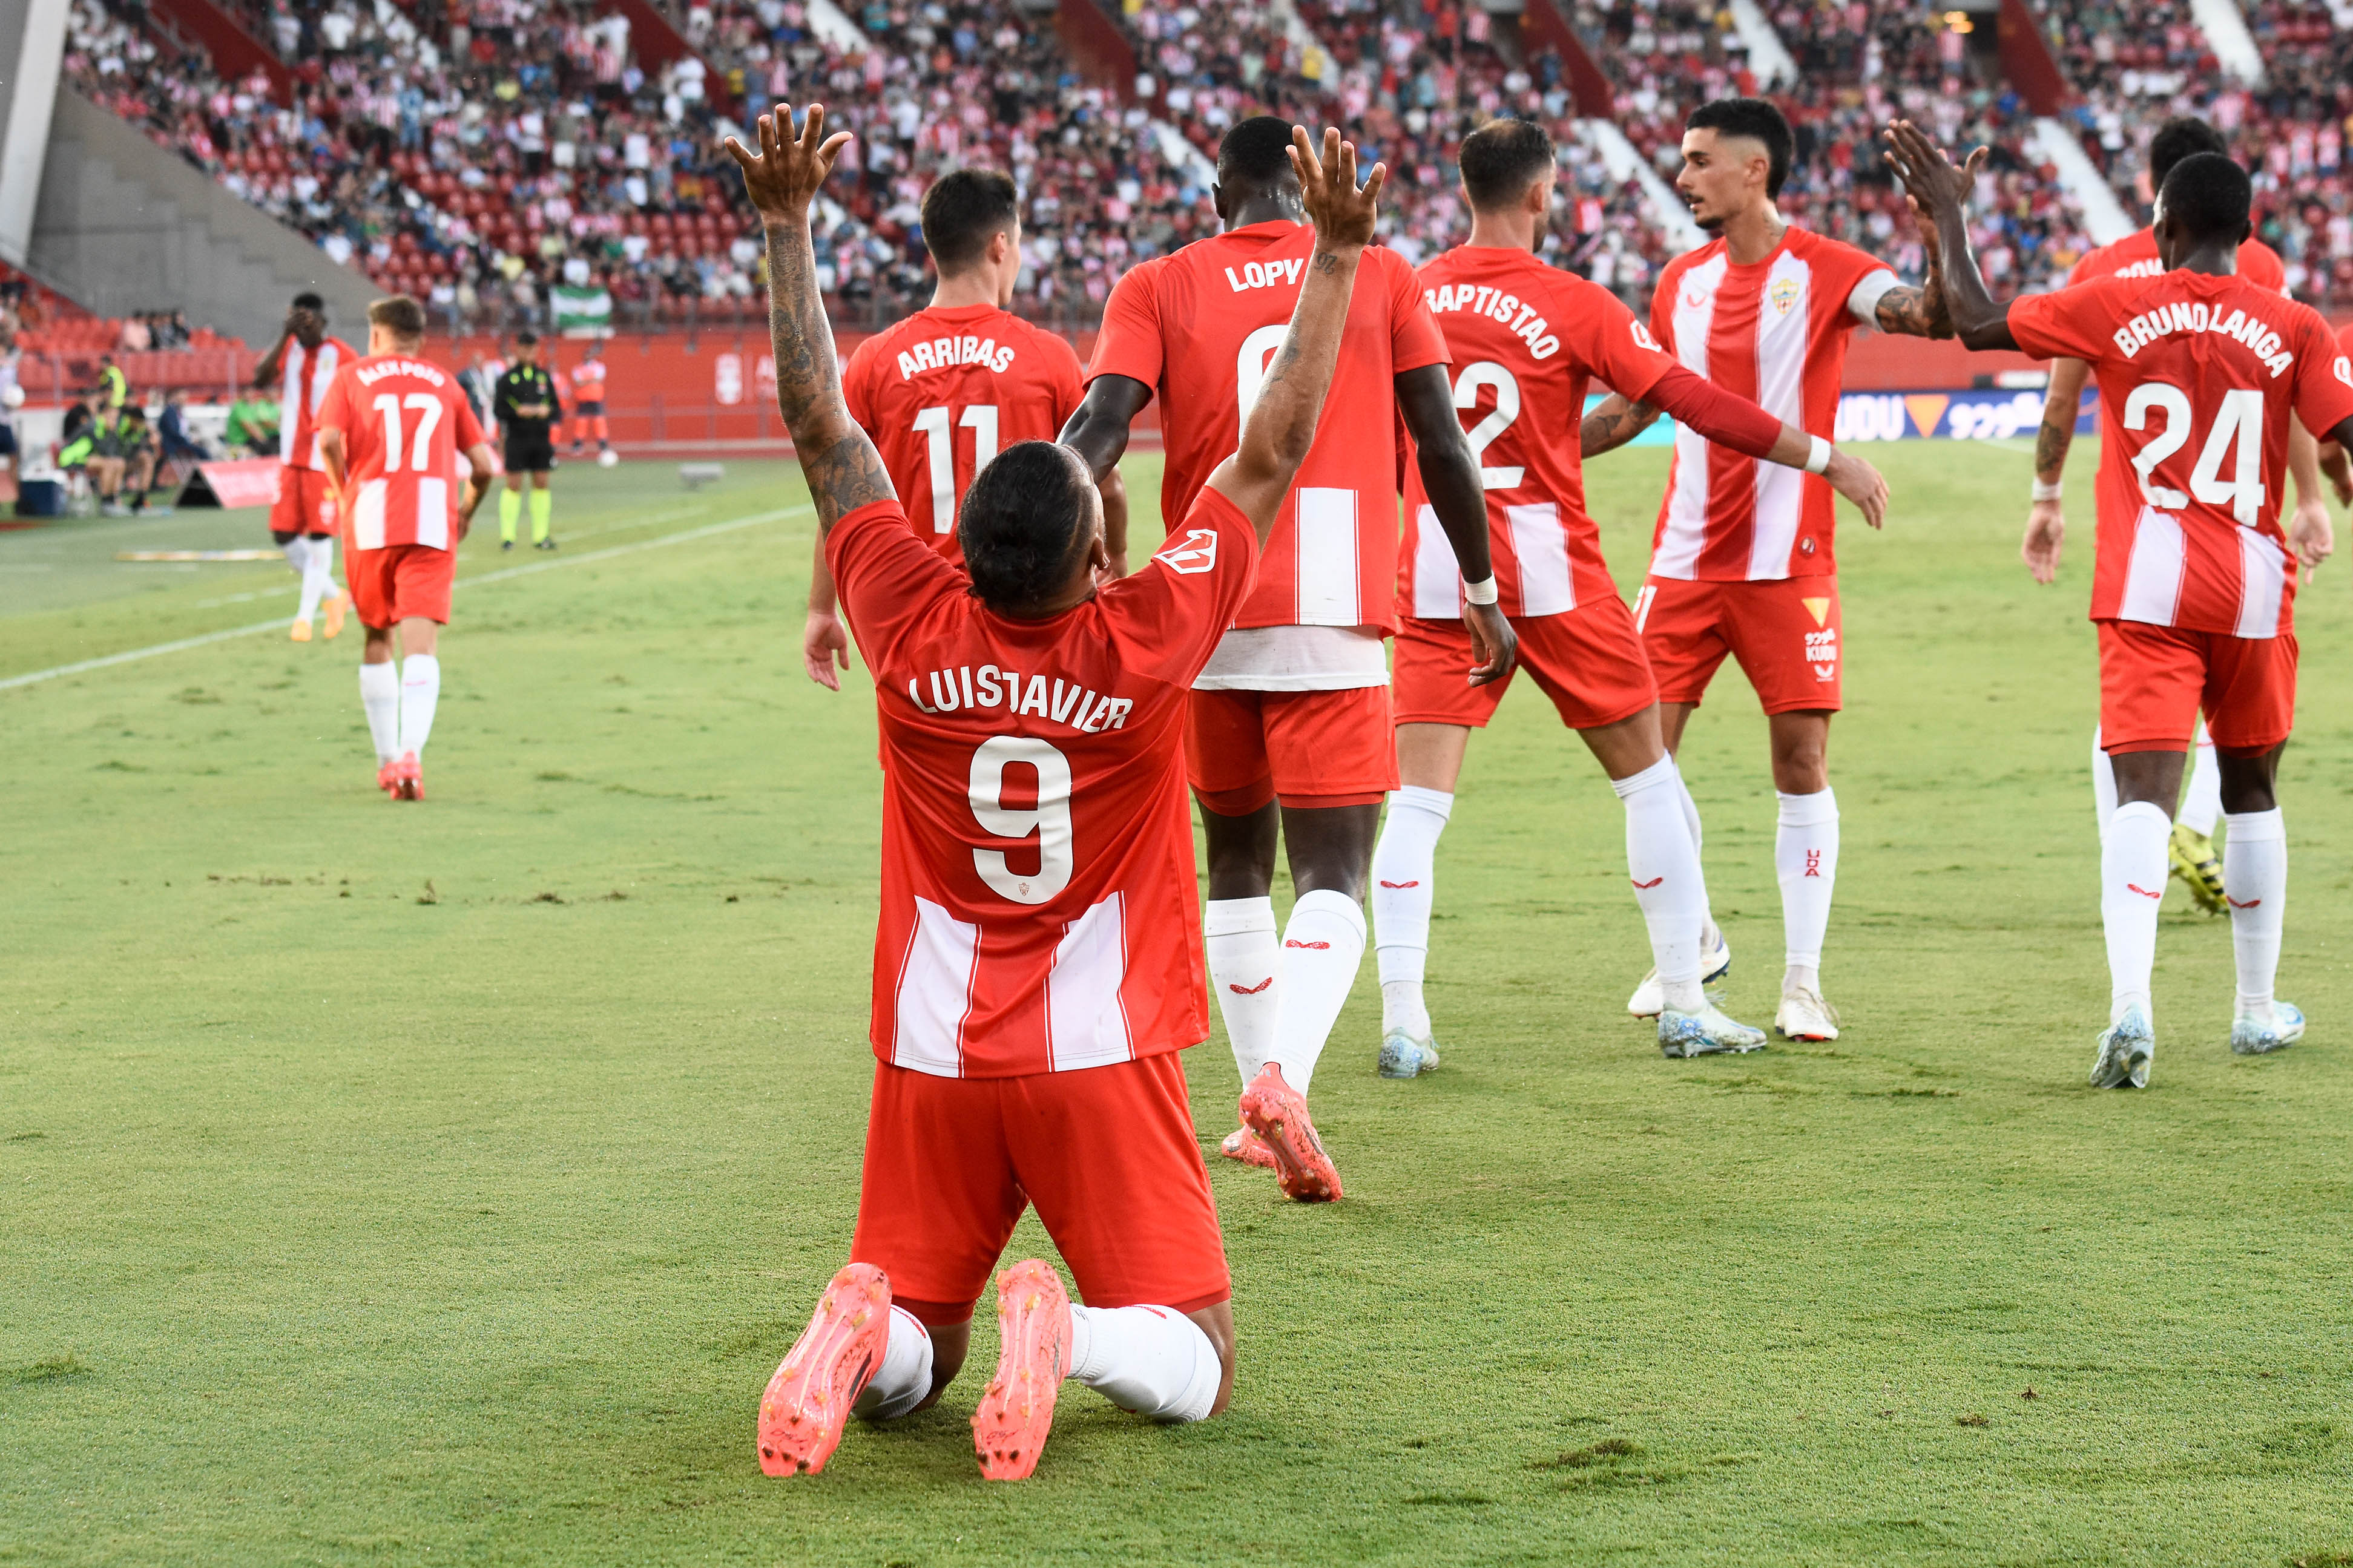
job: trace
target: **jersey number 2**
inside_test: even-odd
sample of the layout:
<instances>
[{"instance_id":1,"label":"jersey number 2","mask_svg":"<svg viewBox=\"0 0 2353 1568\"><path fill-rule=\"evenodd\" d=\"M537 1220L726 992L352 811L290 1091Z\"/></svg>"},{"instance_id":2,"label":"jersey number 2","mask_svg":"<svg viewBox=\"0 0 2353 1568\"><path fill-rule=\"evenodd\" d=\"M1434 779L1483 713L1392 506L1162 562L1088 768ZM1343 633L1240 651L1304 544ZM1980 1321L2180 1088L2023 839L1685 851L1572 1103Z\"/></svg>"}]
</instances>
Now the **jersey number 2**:
<instances>
[{"instance_id":1,"label":"jersey number 2","mask_svg":"<svg viewBox=\"0 0 2353 1568\"><path fill-rule=\"evenodd\" d=\"M416 427L410 469L420 474L430 472L431 440L443 414L441 400L424 393L410 394L405 400L388 392L375 397L374 406L382 417L385 454L382 471L387 474L402 471L403 437L402 407L417 411L422 416Z\"/></svg>"},{"instance_id":2,"label":"jersey number 2","mask_svg":"<svg viewBox=\"0 0 2353 1568\"><path fill-rule=\"evenodd\" d=\"M1452 391L1456 407L1464 410L1477 407L1481 389L1492 387L1497 396L1493 409L1465 434L1475 458L1482 461L1481 471L1482 489L1516 489L1524 478L1523 467L1483 467L1483 451L1515 422L1521 411L1521 394L1510 369L1491 362L1476 362L1464 368Z\"/></svg>"},{"instance_id":3,"label":"jersey number 2","mask_svg":"<svg viewBox=\"0 0 2353 1568\"><path fill-rule=\"evenodd\" d=\"M912 427L927 437L929 475L935 534L953 532L960 497L956 491L949 408L944 405L920 409ZM958 425L974 432L975 454L973 470L976 474L998 452L998 408L994 405L966 405Z\"/></svg>"},{"instance_id":4,"label":"jersey number 2","mask_svg":"<svg viewBox=\"0 0 2353 1568\"><path fill-rule=\"evenodd\" d=\"M1035 833L1039 865L1035 873L1015 873L1002 850L976 848L972 853L976 872L994 891L1019 904L1045 904L1067 889L1074 868L1071 802L1072 777L1067 757L1051 744L1035 737L999 735L984 742L974 752L969 772L968 800L976 820L984 832L1003 839L1024 839ZM1008 808L1003 805L1005 767L1015 763L1029 763L1037 773L1036 805Z\"/></svg>"}]
</instances>

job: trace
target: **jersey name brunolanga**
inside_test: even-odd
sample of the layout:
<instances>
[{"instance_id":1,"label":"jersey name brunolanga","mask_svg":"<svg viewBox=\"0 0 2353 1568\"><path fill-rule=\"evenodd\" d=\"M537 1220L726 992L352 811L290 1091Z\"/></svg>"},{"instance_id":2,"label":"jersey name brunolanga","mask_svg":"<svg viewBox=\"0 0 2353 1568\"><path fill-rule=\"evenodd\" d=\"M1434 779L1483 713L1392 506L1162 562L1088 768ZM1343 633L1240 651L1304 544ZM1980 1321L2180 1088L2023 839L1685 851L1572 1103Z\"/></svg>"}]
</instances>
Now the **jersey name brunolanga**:
<instances>
[{"instance_id":1,"label":"jersey name brunolanga","mask_svg":"<svg viewBox=\"0 0 2353 1568\"><path fill-rule=\"evenodd\" d=\"M968 334L960 336L944 336L915 342L897 354L897 366L903 382L919 374L969 365L977 365L1002 375L1014 362L1016 352L1011 344L998 344L994 339Z\"/></svg>"},{"instance_id":2,"label":"jersey name brunolanga","mask_svg":"<svg viewBox=\"0 0 2353 1568\"><path fill-rule=\"evenodd\" d=\"M910 678L908 693L915 708L930 715L1002 707L1014 716L1036 715L1076 731L1092 733L1123 729L1134 700L1103 696L1071 681L1039 674L1029 674L1025 681L1022 672L987 663L928 671L928 702L923 676Z\"/></svg>"},{"instance_id":3,"label":"jersey name brunolanga","mask_svg":"<svg viewBox=\"0 0 2353 1568\"><path fill-rule=\"evenodd\" d=\"M1546 360L1560 350L1559 339L1550 331L1546 320L1512 293L1493 288L1465 283L1425 289L1425 299L1433 313L1469 311L1501 323L1525 342L1532 359ZM1647 341L1648 331L1638 327L1638 334Z\"/></svg>"},{"instance_id":4,"label":"jersey name brunolanga","mask_svg":"<svg viewBox=\"0 0 2353 1568\"><path fill-rule=\"evenodd\" d=\"M2175 301L2134 317L2114 332L2113 340L2126 360L2135 357L2141 349L2165 336L2179 333L2211 332L2230 337L2248 347L2263 362L2274 380L2284 374L2294 363L2295 354L2284 347L2282 336L2266 322L2239 308L2224 315L2203 301Z\"/></svg>"},{"instance_id":5,"label":"jersey name brunolanga","mask_svg":"<svg viewBox=\"0 0 2353 1568\"><path fill-rule=\"evenodd\" d=\"M381 379L392 376L414 376L438 389L448 384L447 377L439 367L430 363L406 359L386 359L372 364L362 364L353 369L356 379L364 385L372 385Z\"/></svg>"}]
</instances>

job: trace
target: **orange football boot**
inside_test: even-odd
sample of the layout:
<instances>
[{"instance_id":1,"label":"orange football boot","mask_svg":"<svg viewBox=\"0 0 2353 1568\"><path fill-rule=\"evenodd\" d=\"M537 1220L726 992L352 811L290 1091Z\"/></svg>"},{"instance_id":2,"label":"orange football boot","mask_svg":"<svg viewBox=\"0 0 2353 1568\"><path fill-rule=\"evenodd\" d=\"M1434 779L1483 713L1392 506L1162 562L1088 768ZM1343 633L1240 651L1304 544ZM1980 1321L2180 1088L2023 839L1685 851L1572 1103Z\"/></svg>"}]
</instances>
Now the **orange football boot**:
<instances>
[{"instance_id":1,"label":"orange football boot","mask_svg":"<svg viewBox=\"0 0 2353 1568\"><path fill-rule=\"evenodd\" d=\"M404 755L396 765L397 769L397 798L411 801L422 801L425 797L421 775L421 766L417 754L412 752Z\"/></svg>"},{"instance_id":2,"label":"orange football boot","mask_svg":"<svg viewBox=\"0 0 2353 1568\"><path fill-rule=\"evenodd\" d=\"M351 600L347 593L336 592L326 598L322 605L324 637L329 640L336 638L343 628Z\"/></svg>"},{"instance_id":3,"label":"orange football boot","mask_svg":"<svg viewBox=\"0 0 2353 1568\"><path fill-rule=\"evenodd\" d=\"M380 765L376 782L378 788L385 793L388 798L396 800L400 799L400 763L396 759L384 762Z\"/></svg>"},{"instance_id":4,"label":"orange football boot","mask_svg":"<svg viewBox=\"0 0 2353 1568\"><path fill-rule=\"evenodd\" d=\"M1285 1082L1278 1064L1269 1063L1241 1094L1239 1110L1245 1124L1257 1134L1273 1159L1279 1184L1285 1195L1300 1202L1329 1202L1342 1197L1342 1186L1336 1169L1322 1145L1303 1096Z\"/></svg>"},{"instance_id":5,"label":"orange football boot","mask_svg":"<svg viewBox=\"0 0 2353 1568\"><path fill-rule=\"evenodd\" d=\"M307 619L296 619L290 627L290 640L299 643L306 643L311 641L313 637L312 628Z\"/></svg>"},{"instance_id":6,"label":"orange football boot","mask_svg":"<svg viewBox=\"0 0 2353 1568\"><path fill-rule=\"evenodd\" d=\"M1055 1268L1039 1259L1020 1261L998 1277L999 1363L972 1418L976 1451L984 1479L1010 1481L1032 1475L1050 1428L1060 1386L1067 1372L1071 1328L1068 1296Z\"/></svg>"},{"instance_id":7,"label":"orange football boot","mask_svg":"<svg viewBox=\"0 0 2353 1568\"><path fill-rule=\"evenodd\" d=\"M870 1264L850 1263L834 1275L809 1322L768 1384L761 1403L757 1440L761 1468L766 1475L783 1477L819 1473L839 1442L855 1403L882 1359L887 1345L891 1315L889 1281L882 1270Z\"/></svg>"},{"instance_id":8,"label":"orange football boot","mask_svg":"<svg viewBox=\"0 0 2353 1568\"><path fill-rule=\"evenodd\" d=\"M1278 1170L1278 1163L1255 1131L1245 1124L1229 1133L1220 1143L1220 1153L1225 1157L1251 1166Z\"/></svg>"}]
</instances>

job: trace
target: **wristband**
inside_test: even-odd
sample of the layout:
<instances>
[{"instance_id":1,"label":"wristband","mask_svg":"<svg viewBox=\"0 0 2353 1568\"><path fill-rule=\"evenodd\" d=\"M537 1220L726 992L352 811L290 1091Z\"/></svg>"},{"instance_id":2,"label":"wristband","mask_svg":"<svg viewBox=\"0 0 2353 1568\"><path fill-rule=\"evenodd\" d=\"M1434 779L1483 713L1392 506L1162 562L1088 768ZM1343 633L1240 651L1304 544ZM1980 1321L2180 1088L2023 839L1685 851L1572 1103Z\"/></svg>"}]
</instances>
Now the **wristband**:
<instances>
[{"instance_id":1,"label":"wristband","mask_svg":"<svg viewBox=\"0 0 2353 1568\"><path fill-rule=\"evenodd\" d=\"M2063 485L2060 481L2045 482L2038 479L2032 483L2031 499L2037 502L2061 500Z\"/></svg>"},{"instance_id":2,"label":"wristband","mask_svg":"<svg viewBox=\"0 0 2353 1568\"><path fill-rule=\"evenodd\" d=\"M1819 436L1813 436L1809 458L1804 467L1807 472L1820 476L1824 473L1831 458L1833 449L1831 443Z\"/></svg>"},{"instance_id":3,"label":"wristband","mask_svg":"<svg viewBox=\"0 0 2353 1568\"><path fill-rule=\"evenodd\" d=\"M1491 574L1487 578L1476 583L1466 583L1464 586L1464 596L1467 603L1476 605L1493 605L1498 603L1499 592L1495 577Z\"/></svg>"}]
</instances>

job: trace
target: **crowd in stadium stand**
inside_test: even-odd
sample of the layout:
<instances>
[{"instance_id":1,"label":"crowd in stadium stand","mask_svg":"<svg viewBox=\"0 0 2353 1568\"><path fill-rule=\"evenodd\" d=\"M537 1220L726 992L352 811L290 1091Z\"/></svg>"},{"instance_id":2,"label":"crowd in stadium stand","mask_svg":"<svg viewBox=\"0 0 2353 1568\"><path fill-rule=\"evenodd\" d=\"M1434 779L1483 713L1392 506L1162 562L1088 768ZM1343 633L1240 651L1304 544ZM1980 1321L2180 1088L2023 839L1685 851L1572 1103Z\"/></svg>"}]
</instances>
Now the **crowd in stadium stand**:
<instances>
[{"instance_id":1,"label":"crowd in stadium stand","mask_svg":"<svg viewBox=\"0 0 2353 1568\"><path fill-rule=\"evenodd\" d=\"M2146 145L2158 125L2176 113L2202 115L2226 132L2235 155L2254 173L2258 235L2283 255L2290 288L2301 298L2326 304L2353 301L2353 205L2345 182L2345 130L2353 118L2353 35L2338 29L2324 6L2258 0L2245 9L2264 72L2259 84L2236 81L2209 52L2205 38L2184 16L2145 0L2094 0L2046 14L2046 26L2062 68L2084 99L2071 112L2129 215L2146 219L2152 201L2146 168Z\"/></svg>"}]
</instances>

